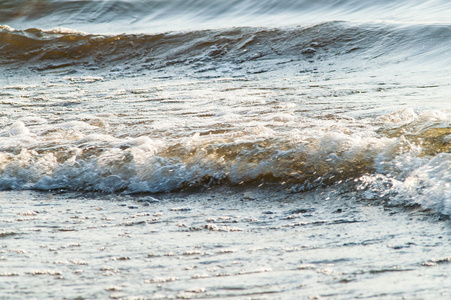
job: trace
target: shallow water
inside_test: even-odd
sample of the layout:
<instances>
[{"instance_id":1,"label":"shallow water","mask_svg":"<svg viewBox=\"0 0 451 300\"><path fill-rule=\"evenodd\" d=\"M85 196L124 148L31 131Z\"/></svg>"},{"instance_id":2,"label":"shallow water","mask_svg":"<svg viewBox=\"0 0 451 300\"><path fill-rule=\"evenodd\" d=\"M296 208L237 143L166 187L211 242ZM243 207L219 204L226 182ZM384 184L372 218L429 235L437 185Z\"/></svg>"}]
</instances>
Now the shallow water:
<instances>
[{"instance_id":1,"label":"shallow water","mask_svg":"<svg viewBox=\"0 0 451 300\"><path fill-rule=\"evenodd\" d=\"M449 298L447 266L449 261L449 217L451 213L450 147L451 137L451 55L450 1L419 1L272 1L237 0L231 1L52 1L0 1L0 206L2 255L4 297L69 298L197 297L210 298L292 298L298 295L337 298ZM141 273L136 271L144 264L149 268ZM152 195L161 201L146 202ZM51 288L41 289L43 279ZM155 249L155 257L146 256Z\"/></svg>"},{"instance_id":2,"label":"shallow water","mask_svg":"<svg viewBox=\"0 0 451 300\"><path fill-rule=\"evenodd\" d=\"M313 192L289 194L274 190L217 189L195 194L166 194L157 200L150 196L137 197L23 192L3 192L0 221L8 228L2 232L0 243L3 269L0 279L3 297L10 299L19 299L27 295L40 299L48 298L85 299L89 298L166 299L180 298L297 299L321 298L342 299L356 298L417 299L425 298L446 299L451 295L449 287L449 248L450 242L449 221L440 220L432 214L417 208L408 210L392 207L383 208L370 202L357 203L353 194L329 188Z\"/></svg>"}]
</instances>

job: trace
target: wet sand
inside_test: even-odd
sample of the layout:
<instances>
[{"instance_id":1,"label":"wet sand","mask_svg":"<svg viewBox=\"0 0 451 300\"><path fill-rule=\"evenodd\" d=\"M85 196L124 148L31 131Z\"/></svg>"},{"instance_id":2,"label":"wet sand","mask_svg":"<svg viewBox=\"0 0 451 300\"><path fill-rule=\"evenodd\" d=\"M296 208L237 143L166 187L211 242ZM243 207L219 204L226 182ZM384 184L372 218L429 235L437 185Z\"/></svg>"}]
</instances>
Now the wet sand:
<instances>
[{"instance_id":1,"label":"wet sand","mask_svg":"<svg viewBox=\"0 0 451 300\"><path fill-rule=\"evenodd\" d=\"M451 223L438 215L416 208L391 207L368 201L356 200L354 192L345 192L330 188L302 193L286 193L269 189L242 189L222 187L201 192L136 196L65 193L42 193L30 191L0 192L0 299L173 299L177 298L238 299L450 299Z\"/></svg>"}]
</instances>

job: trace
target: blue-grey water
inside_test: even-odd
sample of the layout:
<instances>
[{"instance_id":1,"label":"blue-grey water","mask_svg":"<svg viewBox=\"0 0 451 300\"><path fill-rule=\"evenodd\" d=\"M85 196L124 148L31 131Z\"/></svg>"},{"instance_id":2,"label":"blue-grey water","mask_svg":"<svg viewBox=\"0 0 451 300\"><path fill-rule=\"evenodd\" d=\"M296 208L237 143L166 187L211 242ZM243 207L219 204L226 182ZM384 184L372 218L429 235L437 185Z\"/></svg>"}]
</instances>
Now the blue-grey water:
<instances>
[{"instance_id":1,"label":"blue-grey water","mask_svg":"<svg viewBox=\"0 0 451 300\"><path fill-rule=\"evenodd\" d=\"M29 228L15 227L18 221L6 217L15 205L14 198L25 200L24 193L30 197L27 213L42 195L71 195L65 204L69 210L73 201L89 198L114 197L118 203L150 195L163 199L179 199L173 193L186 193L204 199L216 189L225 210L230 211L237 201L227 201L224 190L239 194L269 192L278 204L285 197L311 198L310 206L325 207L327 222L333 222L333 210L347 199L362 208L369 204L379 210L403 207L406 219L413 209L428 215L428 221L415 223L414 228L430 227L431 232L444 234L435 249L442 249L441 267L449 256L449 218L451 211L451 2L443 0L413 1L322 0L318 1L229 0L77 1L50 0L0 1L0 199L0 213L4 215L0 241L6 250L10 240L18 237L31 238ZM289 283L287 289L269 289L275 293L256 292L257 297L291 298L303 283ZM65 296L24 288L22 293L40 298ZM251 283L229 297L251 296L258 283ZM5 270L1 278L21 278L30 273ZM218 288L215 293L190 293L196 297L223 297ZM331 298L364 297L348 290ZM440 296L439 281L431 280L430 289ZM388 299L402 296L407 289L388 293ZM264 226L279 228L284 225L274 220ZM178 292L176 287L174 292L163 292L164 297L176 297ZM425 241L413 255L428 250ZM18 283L9 282L4 286L12 292ZM379 290L364 296L370 298L382 295ZM104 297L100 294L79 294L83 297ZM441 271L433 276L450 279ZM427 292L408 295L424 298ZM270 255L264 252L258 260Z\"/></svg>"}]
</instances>

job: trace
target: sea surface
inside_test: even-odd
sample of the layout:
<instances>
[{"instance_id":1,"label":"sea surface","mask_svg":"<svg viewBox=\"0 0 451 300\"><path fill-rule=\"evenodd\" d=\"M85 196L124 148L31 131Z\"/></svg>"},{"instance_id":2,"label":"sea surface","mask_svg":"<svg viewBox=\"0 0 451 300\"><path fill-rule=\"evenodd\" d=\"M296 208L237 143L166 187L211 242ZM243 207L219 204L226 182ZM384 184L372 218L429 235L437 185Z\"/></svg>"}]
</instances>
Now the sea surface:
<instances>
[{"instance_id":1,"label":"sea surface","mask_svg":"<svg viewBox=\"0 0 451 300\"><path fill-rule=\"evenodd\" d=\"M11 248L8 242L33 239L34 232L10 212L33 217L40 211L34 205L47 195L62 207L59 213L73 209L71 202L81 210L103 201L109 207L140 200L138 207L130 204L128 210L152 208L180 212L202 210L193 198L216 200L228 213L243 202L260 200L273 208L261 208L262 216L277 214L273 206L289 199L283 218L289 217L303 198L310 208L298 210L294 215L324 211L328 224L339 224L334 213L343 211L342 204L351 201L354 209L370 206L381 214L380 227L387 228L383 210L402 215L399 226L414 213L423 215L413 226L435 234L441 243L418 242L419 247L412 257L435 245L439 258L418 257L419 264L448 264L451 247L449 218L451 214L451 0L403 0L399 1L347 0L116 0L0 0L0 217L2 221L0 236L0 266L7 266L0 279L27 278L36 285L16 294L21 281L2 283L9 292L0 297L65 298L57 292L68 283L53 284L55 291L50 294L38 288L41 273L57 277L62 274L45 271L17 271L17 265L7 265ZM142 292L146 296L169 298L181 296L207 298L291 298L305 287L301 282L291 282L285 287L259 289L259 280L231 288L223 295L219 281L208 288L191 290L177 276L150 282L159 285L181 283L171 289ZM380 279L381 290L362 294L360 289L349 289L341 294L322 293L318 286L309 294L334 299L385 297L398 299L406 293L416 299L425 299L433 290L434 299L450 296L450 289L440 290L451 274L443 268L437 273L432 272L429 288L417 293L413 287L382 293L384 283L395 279ZM79 294L71 289L68 298L108 297L103 294ZM176 202L183 198L185 210L172 210L171 198ZM248 261L264 260L278 251L264 252ZM276 218L263 226L281 228L284 222ZM223 231L204 225L204 235ZM385 272L379 269L366 273L351 272L373 276ZM164 223L186 227L175 218ZM243 211L252 216L254 207L242 206ZM346 224L361 221L356 213ZM263 196L265 191L275 199L273 204ZM48 246L33 249L49 253ZM372 218L371 226L378 226L378 218ZM162 238L178 235L170 230ZM359 278L337 280L363 282ZM136 295L127 290L121 297ZM192 220L205 217L193 213ZM267 237L271 230L258 233ZM217 212L214 204L208 214ZM283 232L293 238L295 232Z\"/></svg>"}]
</instances>

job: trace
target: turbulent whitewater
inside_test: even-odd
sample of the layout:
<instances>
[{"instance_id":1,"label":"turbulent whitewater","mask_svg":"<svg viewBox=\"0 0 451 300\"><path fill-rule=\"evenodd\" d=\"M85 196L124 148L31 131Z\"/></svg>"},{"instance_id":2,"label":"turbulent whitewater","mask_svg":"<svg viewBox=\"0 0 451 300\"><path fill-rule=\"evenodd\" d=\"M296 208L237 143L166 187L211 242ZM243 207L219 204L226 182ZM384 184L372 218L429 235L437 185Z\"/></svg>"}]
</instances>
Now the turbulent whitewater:
<instances>
[{"instance_id":1,"label":"turbulent whitewater","mask_svg":"<svg viewBox=\"0 0 451 300\"><path fill-rule=\"evenodd\" d=\"M334 185L356 191L359 199L378 199L397 204L419 204L447 215L451 214L450 148L451 144L450 76L451 62L451 4L447 1L284 1L141 1L0 1L0 190L29 189L116 193L156 193L206 188L219 185L280 186L293 193Z\"/></svg>"},{"instance_id":2,"label":"turbulent whitewater","mask_svg":"<svg viewBox=\"0 0 451 300\"><path fill-rule=\"evenodd\" d=\"M451 218L451 0L0 0L0 298L15 299L393 299L450 299Z\"/></svg>"}]
</instances>

